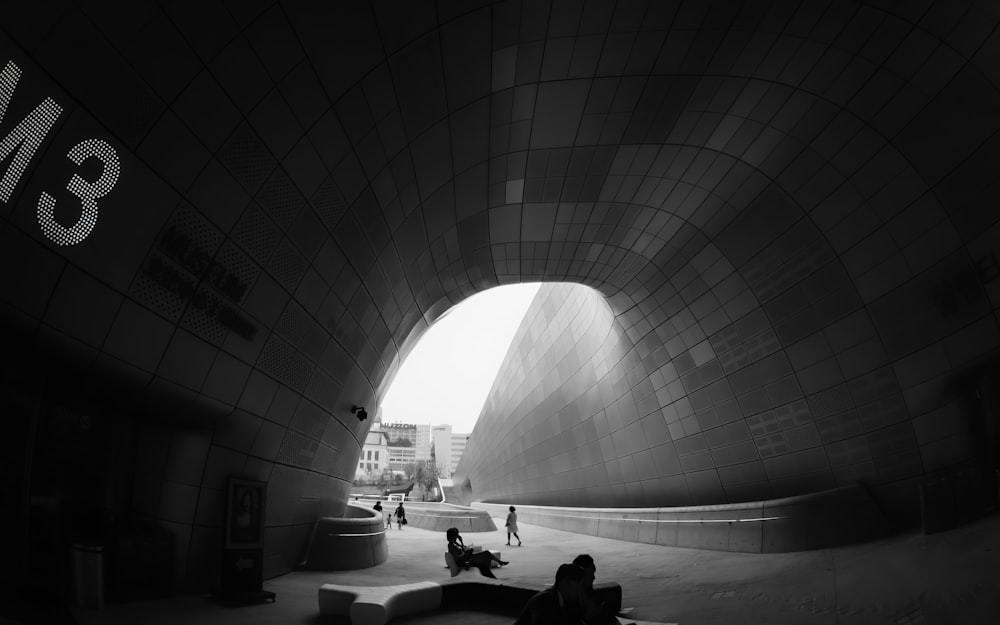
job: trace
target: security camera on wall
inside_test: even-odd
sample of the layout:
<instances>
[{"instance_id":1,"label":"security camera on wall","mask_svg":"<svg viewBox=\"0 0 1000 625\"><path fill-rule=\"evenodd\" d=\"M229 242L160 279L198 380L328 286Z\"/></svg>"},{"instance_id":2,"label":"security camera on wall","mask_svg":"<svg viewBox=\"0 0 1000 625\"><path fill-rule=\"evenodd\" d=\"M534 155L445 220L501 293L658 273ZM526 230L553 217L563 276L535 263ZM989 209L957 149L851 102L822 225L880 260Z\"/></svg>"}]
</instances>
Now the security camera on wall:
<instances>
[{"instance_id":1,"label":"security camera on wall","mask_svg":"<svg viewBox=\"0 0 1000 625\"><path fill-rule=\"evenodd\" d=\"M351 412L355 414L359 421L363 421L367 418L368 414L363 407L352 406Z\"/></svg>"}]
</instances>

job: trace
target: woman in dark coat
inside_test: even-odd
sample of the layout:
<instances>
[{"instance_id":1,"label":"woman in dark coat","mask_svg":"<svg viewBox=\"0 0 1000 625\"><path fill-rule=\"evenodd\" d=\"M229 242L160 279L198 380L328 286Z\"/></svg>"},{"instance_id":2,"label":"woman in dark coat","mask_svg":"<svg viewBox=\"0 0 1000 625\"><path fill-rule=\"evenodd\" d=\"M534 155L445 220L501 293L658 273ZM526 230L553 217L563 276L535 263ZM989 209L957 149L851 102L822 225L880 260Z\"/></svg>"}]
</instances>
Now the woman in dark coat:
<instances>
[{"instance_id":1,"label":"woman in dark coat","mask_svg":"<svg viewBox=\"0 0 1000 625\"><path fill-rule=\"evenodd\" d=\"M405 512L404 507L402 502L400 502L394 513L397 521L397 527L401 530L402 525L406 523Z\"/></svg>"},{"instance_id":2,"label":"woman in dark coat","mask_svg":"<svg viewBox=\"0 0 1000 625\"><path fill-rule=\"evenodd\" d=\"M471 548L466 548L457 528L452 527L447 530L446 534L448 541L448 551L452 556L459 567L473 566L479 569L481 575L492 578L496 577L491 570L491 563L494 559L502 566L509 562L500 560L489 551L473 552Z\"/></svg>"}]
</instances>

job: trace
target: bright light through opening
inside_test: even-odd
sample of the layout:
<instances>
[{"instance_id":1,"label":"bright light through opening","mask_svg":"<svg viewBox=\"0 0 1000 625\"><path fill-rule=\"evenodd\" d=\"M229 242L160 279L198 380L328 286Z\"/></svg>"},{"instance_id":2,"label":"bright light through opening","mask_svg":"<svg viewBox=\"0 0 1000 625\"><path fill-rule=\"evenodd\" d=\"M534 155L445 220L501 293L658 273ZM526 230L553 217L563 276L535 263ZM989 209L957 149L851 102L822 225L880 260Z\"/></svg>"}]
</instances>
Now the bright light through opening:
<instances>
[{"instance_id":1,"label":"bright light through opening","mask_svg":"<svg viewBox=\"0 0 1000 625\"><path fill-rule=\"evenodd\" d=\"M381 403L381 418L384 423L403 423L441 425L450 424L454 433L471 433L516 331L539 287L537 283L497 287L471 296L454 307L428 329L403 363Z\"/></svg>"}]
</instances>

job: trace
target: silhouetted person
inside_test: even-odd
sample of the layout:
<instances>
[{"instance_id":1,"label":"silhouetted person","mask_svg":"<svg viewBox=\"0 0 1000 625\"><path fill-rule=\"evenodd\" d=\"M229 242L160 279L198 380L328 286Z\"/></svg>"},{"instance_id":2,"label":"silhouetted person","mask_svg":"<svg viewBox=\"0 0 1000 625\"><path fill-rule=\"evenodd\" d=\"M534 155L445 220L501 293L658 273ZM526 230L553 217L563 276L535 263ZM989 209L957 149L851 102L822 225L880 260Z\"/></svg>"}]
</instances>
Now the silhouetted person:
<instances>
[{"instance_id":1,"label":"silhouetted person","mask_svg":"<svg viewBox=\"0 0 1000 625\"><path fill-rule=\"evenodd\" d=\"M502 566L510 562L500 560L488 550L474 553L471 548L466 548L457 528L452 527L445 532L448 540L448 551L452 556L459 567L473 566L479 569L481 575L492 578L496 577L491 570L491 562L495 560Z\"/></svg>"},{"instance_id":2,"label":"silhouetted person","mask_svg":"<svg viewBox=\"0 0 1000 625\"><path fill-rule=\"evenodd\" d=\"M406 523L405 512L404 507L402 502L400 502L394 513L397 523L397 527L401 530L402 525ZM390 527L391 525L391 518L390 520Z\"/></svg>"},{"instance_id":3,"label":"silhouetted person","mask_svg":"<svg viewBox=\"0 0 1000 625\"><path fill-rule=\"evenodd\" d=\"M517 515L514 506L510 506L505 525L507 529L507 546L510 546L510 538L512 533L518 541L518 546L521 546L521 540L518 535Z\"/></svg>"},{"instance_id":4,"label":"silhouetted person","mask_svg":"<svg viewBox=\"0 0 1000 625\"><path fill-rule=\"evenodd\" d=\"M573 564L561 564L557 570L554 585L534 595L526 604L514 625L578 625L582 622L583 606L584 570Z\"/></svg>"},{"instance_id":5,"label":"silhouetted person","mask_svg":"<svg viewBox=\"0 0 1000 625\"><path fill-rule=\"evenodd\" d=\"M610 604L605 598L594 592L593 584L596 578L596 563L589 554L582 554L573 559L573 564L579 567L585 573L582 582L584 599L583 614L583 620L586 625L615 625L619 623L616 614L616 607Z\"/></svg>"}]
</instances>

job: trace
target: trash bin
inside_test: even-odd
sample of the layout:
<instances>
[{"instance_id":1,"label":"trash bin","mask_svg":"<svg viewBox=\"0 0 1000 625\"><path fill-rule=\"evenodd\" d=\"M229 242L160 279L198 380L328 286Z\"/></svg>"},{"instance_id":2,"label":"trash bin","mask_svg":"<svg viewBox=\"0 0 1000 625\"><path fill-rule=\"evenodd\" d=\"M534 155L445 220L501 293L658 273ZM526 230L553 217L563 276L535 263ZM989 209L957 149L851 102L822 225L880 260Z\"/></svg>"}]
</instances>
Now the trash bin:
<instances>
[{"instance_id":1,"label":"trash bin","mask_svg":"<svg viewBox=\"0 0 1000 625\"><path fill-rule=\"evenodd\" d=\"M102 608L104 601L104 561L104 551L103 546L72 543L73 584L76 604L80 607L89 608Z\"/></svg>"}]
</instances>

